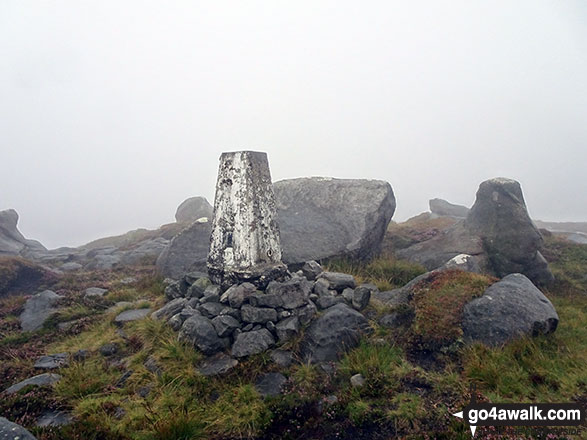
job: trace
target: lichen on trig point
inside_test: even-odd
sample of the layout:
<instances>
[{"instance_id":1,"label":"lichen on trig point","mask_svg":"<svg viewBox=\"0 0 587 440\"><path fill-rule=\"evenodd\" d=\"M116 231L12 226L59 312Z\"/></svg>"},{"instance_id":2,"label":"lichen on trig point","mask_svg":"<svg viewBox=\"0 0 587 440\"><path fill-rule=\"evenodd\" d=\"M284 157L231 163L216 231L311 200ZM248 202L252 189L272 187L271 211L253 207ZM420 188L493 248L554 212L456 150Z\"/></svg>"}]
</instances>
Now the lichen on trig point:
<instances>
[{"instance_id":1,"label":"lichen on trig point","mask_svg":"<svg viewBox=\"0 0 587 440\"><path fill-rule=\"evenodd\" d=\"M221 155L216 190L210 248L207 264L209 274L212 281L225 287L235 283L249 281L263 288L270 280L282 278L287 272L287 268L281 261L281 251L279 229L276 219L276 205L266 153L249 151L227 152Z\"/></svg>"}]
</instances>

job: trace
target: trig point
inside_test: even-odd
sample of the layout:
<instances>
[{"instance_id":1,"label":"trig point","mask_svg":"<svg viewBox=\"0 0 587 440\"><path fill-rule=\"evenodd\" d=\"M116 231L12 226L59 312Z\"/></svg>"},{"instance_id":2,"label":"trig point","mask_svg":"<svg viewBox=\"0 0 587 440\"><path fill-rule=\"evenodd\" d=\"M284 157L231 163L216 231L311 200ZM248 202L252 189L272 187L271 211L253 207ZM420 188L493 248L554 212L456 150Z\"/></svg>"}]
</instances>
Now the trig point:
<instances>
[{"instance_id":1,"label":"trig point","mask_svg":"<svg viewBox=\"0 0 587 440\"><path fill-rule=\"evenodd\" d=\"M227 152L221 155L216 188L210 249L207 264L209 274L212 281L225 287L236 283L248 281L262 287L270 281L281 277L287 272L287 268L281 261L281 253L279 229L276 219L276 205L266 153L249 151Z\"/></svg>"}]
</instances>

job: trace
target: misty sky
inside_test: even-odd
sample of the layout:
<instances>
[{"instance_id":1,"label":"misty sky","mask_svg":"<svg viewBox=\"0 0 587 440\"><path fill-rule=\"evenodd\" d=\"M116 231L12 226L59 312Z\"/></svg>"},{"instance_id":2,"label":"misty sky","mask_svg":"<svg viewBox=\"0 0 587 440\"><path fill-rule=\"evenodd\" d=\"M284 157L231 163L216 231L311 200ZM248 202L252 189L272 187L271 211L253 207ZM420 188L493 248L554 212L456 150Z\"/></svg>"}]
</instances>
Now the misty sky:
<instances>
[{"instance_id":1,"label":"misty sky","mask_svg":"<svg viewBox=\"0 0 587 440\"><path fill-rule=\"evenodd\" d=\"M428 210L428 199L436 197L471 206L480 181L502 175L520 180L533 219L587 221L587 4L586 0L448 1L177 1L52 1L0 0L0 209L13 208L20 212L20 231L50 247L80 244L101 237L143 227L153 228L172 221L177 205L188 196L204 195L212 202L220 152L248 148L268 152L273 180L311 175L382 179L391 182L397 199L396 221Z\"/></svg>"}]
</instances>

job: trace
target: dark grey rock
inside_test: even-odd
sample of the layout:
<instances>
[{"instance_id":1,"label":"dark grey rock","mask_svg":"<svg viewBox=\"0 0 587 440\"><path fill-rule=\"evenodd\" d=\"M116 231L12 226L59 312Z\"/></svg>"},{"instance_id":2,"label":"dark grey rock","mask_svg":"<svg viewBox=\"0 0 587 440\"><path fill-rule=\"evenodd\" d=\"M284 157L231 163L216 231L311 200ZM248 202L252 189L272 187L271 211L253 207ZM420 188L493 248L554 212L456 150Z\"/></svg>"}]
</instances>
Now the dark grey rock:
<instances>
[{"instance_id":1,"label":"dark grey rock","mask_svg":"<svg viewBox=\"0 0 587 440\"><path fill-rule=\"evenodd\" d=\"M277 203L279 227L281 232L281 242L283 250L283 261L287 264L301 264L307 261L346 256L366 260L379 252L382 240L395 209L395 200L391 186L387 182L372 180L356 180L313 177L287 180L273 183Z\"/></svg>"},{"instance_id":2,"label":"dark grey rock","mask_svg":"<svg viewBox=\"0 0 587 440\"><path fill-rule=\"evenodd\" d=\"M200 373L205 376L214 376L223 375L227 374L230 370L237 366L239 362L235 359L223 353L219 353L207 359L200 365L199 369Z\"/></svg>"},{"instance_id":3,"label":"dark grey rock","mask_svg":"<svg viewBox=\"0 0 587 440\"><path fill-rule=\"evenodd\" d=\"M149 315L151 312L151 308L143 308L139 309L127 310L117 315L114 321L117 325L122 325L126 323L142 319Z\"/></svg>"},{"instance_id":4,"label":"dark grey rock","mask_svg":"<svg viewBox=\"0 0 587 440\"><path fill-rule=\"evenodd\" d=\"M133 372L133 370L126 370L116 382L115 385L115 387L120 388L124 387L129 378L132 376Z\"/></svg>"},{"instance_id":5,"label":"dark grey rock","mask_svg":"<svg viewBox=\"0 0 587 440\"><path fill-rule=\"evenodd\" d=\"M294 317L287 318L277 323L275 327L279 342L284 343L290 340L296 336L299 332L300 328L299 320L297 316L292 316Z\"/></svg>"},{"instance_id":6,"label":"dark grey rock","mask_svg":"<svg viewBox=\"0 0 587 440\"><path fill-rule=\"evenodd\" d=\"M181 291L179 286L180 286L179 282L173 282L169 284L165 288L164 292L167 299L170 300L181 298L184 296Z\"/></svg>"},{"instance_id":7,"label":"dark grey rock","mask_svg":"<svg viewBox=\"0 0 587 440\"><path fill-rule=\"evenodd\" d=\"M209 318L213 318L220 315L223 311L227 310L225 306L219 303L205 303L198 306L197 310L204 316Z\"/></svg>"},{"instance_id":8,"label":"dark grey rock","mask_svg":"<svg viewBox=\"0 0 587 440\"><path fill-rule=\"evenodd\" d=\"M331 294L327 294L325 295L321 295L316 301L316 305L317 305L319 309L323 310L328 308L331 307L336 304L343 303L345 299L341 296L335 296Z\"/></svg>"},{"instance_id":9,"label":"dark grey rock","mask_svg":"<svg viewBox=\"0 0 587 440\"><path fill-rule=\"evenodd\" d=\"M465 207L465 206L453 204L443 199L436 198L429 200L430 211L438 216L446 216L458 218L465 218L469 212L469 208Z\"/></svg>"},{"instance_id":10,"label":"dark grey rock","mask_svg":"<svg viewBox=\"0 0 587 440\"><path fill-rule=\"evenodd\" d=\"M196 220L173 238L168 245L161 253L157 259L156 264L159 272L165 276L178 279L186 273L194 271L206 271L206 259L210 242L211 222Z\"/></svg>"},{"instance_id":11,"label":"dark grey rock","mask_svg":"<svg viewBox=\"0 0 587 440\"><path fill-rule=\"evenodd\" d=\"M170 317L180 312L186 305L188 301L186 298L175 298L156 311L152 313L151 317L154 319L165 319Z\"/></svg>"},{"instance_id":12,"label":"dark grey rock","mask_svg":"<svg viewBox=\"0 0 587 440\"><path fill-rule=\"evenodd\" d=\"M212 207L205 197L196 196L187 199L179 205L175 214L176 223L190 223L204 217L211 220L213 216L213 209Z\"/></svg>"},{"instance_id":13,"label":"dark grey rock","mask_svg":"<svg viewBox=\"0 0 587 440\"><path fill-rule=\"evenodd\" d=\"M240 308L245 301L251 296L257 292L256 288L253 284L249 283L241 283L243 284L234 285L227 289L221 297L220 301L224 303L228 302L231 307L236 308Z\"/></svg>"},{"instance_id":14,"label":"dark grey rock","mask_svg":"<svg viewBox=\"0 0 587 440\"><path fill-rule=\"evenodd\" d=\"M97 287L92 287L85 289L84 296L87 297L101 297L105 295L108 291L108 289L105 289Z\"/></svg>"},{"instance_id":15,"label":"dark grey rock","mask_svg":"<svg viewBox=\"0 0 587 440\"><path fill-rule=\"evenodd\" d=\"M50 355L42 356L38 358L34 365L34 368L41 369L55 369L64 367L68 365L68 353L64 352Z\"/></svg>"},{"instance_id":16,"label":"dark grey rock","mask_svg":"<svg viewBox=\"0 0 587 440\"><path fill-rule=\"evenodd\" d=\"M271 333L275 333L276 331L276 326L274 322L270 321L266 323L265 326Z\"/></svg>"},{"instance_id":17,"label":"dark grey rock","mask_svg":"<svg viewBox=\"0 0 587 440\"><path fill-rule=\"evenodd\" d=\"M55 427L70 425L73 421L72 415L67 412L63 411L47 410L37 419L36 424L37 427ZM0 439L4 438L0 432Z\"/></svg>"},{"instance_id":18,"label":"dark grey rock","mask_svg":"<svg viewBox=\"0 0 587 440\"><path fill-rule=\"evenodd\" d=\"M312 322L306 331L302 343L302 355L305 360L314 363L336 361L343 352L356 346L359 342L361 334L371 331L368 321L362 314L343 303L339 303L326 310L323 315Z\"/></svg>"},{"instance_id":19,"label":"dark grey rock","mask_svg":"<svg viewBox=\"0 0 587 440\"><path fill-rule=\"evenodd\" d=\"M357 310L361 311L366 308L369 303L372 294L378 291L377 287L372 284L364 284L357 287L354 291L352 299L352 306Z\"/></svg>"},{"instance_id":20,"label":"dark grey rock","mask_svg":"<svg viewBox=\"0 0 587 440\"><path fill-rule=\"evenodd\" d=\"M31 433L21 426L10 421L3 417L0 417L0 439L5 440L37 440Z\"/></svg>"},{"instance_id":21,"label":"dark grey rock","mask_svg":"<svg viewBox=\"0 0 587 440\"><path fill-rule=\"evenodd\" d=\"M255 383L255 387L261 396L266 397L271 397L276 396L282 393L283 387L287 381L286 377L280 373L273 372L261 375Z\"/></svg>"},{"instance_id":22,"label":"dark grey rock","mask_svg":"<svg viewBox=\"0 0 587 440\"><path fill-rule=\"evenodd\" d=\"M60 380L62 376L58 374L50 373L44 373L24 380L8 388L4 392L7 394L11 394L15 393L19 391L25 387L30 385L35 386L46 386L51 385Z\"/></svg>"},{"instance_id":23,"label":"dark grey rock","mask_svg":"<svg viewBox=\"0 0 587 440\"><path fill-rule=\"evenodd\" d=\"M322 279L320 278L318 279L317 279L313 286L313 291L315 294L319 296L329 294L329 288L330 284L326 279Z\"/></svg>"},{"instance_id":24,"label":"dark grey rock","mask_svg":"<svg viewBox=\"0 0 587 440\"><path fill-rule=\"evenodd\" d=\"M211 321L219 337L223 338L229 336L233 333L236 328L240 328L240 323L236 319L231 316L227 315L223 315L213 318Z\"/></svg>"},{"instance_id":25,"label":"dark grey rock","mask_svg":"<svg viewBox=\"0 0 587 440\"><path fill-rule=\"evenodd\" d=\"M287 368L292 365L293 361L293 356L291 352L286 350L276 349L271 352L271 359L278 365L283 368Z\"/></svg>"},{"instance_id":26,"label":"dark grey rock","mask_svg":"<svg viewBox=\"0 0 587 440\"><path fill-rule=\"evenodd\" d=\"M194 297L198 298L202 298L207 288L212 285L210 279L206 277L202 277L195 281L188 290L187 295L188 298L192 298Z\"/></svg>"},{"instance_id":27,"label":"dark grey rock","mask_svg":"<svg viewBox=\"0 0 587 440\"><path fill-rule=\"evenodd\" d=\"M77 362L82 362L86 360L90 355L89 351L84 349L81 349L76 351L76 352L72 354L72 359Z\"/></svg>"},{"instance_id":28,"label":"dark grey rock","mask_svg":"<svg viewBox=\"0 0 587 440\"><path fill-rule=\"evenodd\" d=\"M248 324L242 328L243 333L244 332L248 332L252 330L253 330L254 325L252 324Z\"/></svg>"},{"instance_id":29,"label":"dark grey rock","mask_svg":"<svg viewBox=\"0 0 587 440\"><path fill-rule=\"evenodd\" d=\"M118 348L117 344L113 343L107 343L103 345L99 348L100 355L101 354L107 357L112 356L118 352Z\"/></svg>"},{"instance_id":30,"label":"dark grey rock","mask_svg":"<svg viewBox=\"0 0 587 440\"><path fill-rule=\"evenodd\" d=\"M301 278L293 278L293 279L283 282L272 281L267 287L266 292L267 295L274 295L279 299L279 303L278 307L282 307L286 309L294 309L307 304L312 287L312 283L305 279Z\"/></svg>"},{"instance_id":31,"label":"dark grey rock","mask_svg":"<svg viewBox=\"0 0 587 440\"><path fill-rule=\"evenodd\" d=\"M190 286L195 283L198 279L206 277L207 278L208 277L207 273L199 271L193 271L187 273L183 276L183 280Z\"/></svg>"},{"instance_id":32,"label":"dark grey rock","mask_svg":"<svg viewBox=\"0 0 587 440\"><path fill-rule=\"evenodd\" d=\"M487 289L482 296L471 301L464 307L462 327L465 341L470 342L478 341L491 346L500 345L522 336L532 336L551 333L556 330L559 318L551 302L532 283L528 278L521 274L510 274Z\"/></svg>"},{"instance_id":33,"label":"dark grey rock","mask_svg":"<svg viewBox=\"0 0 587 440\"><path fill-rule=\"evenodd\" d=\"M159 376L161 375L163 371L153 356L149 356L143 365L147 370L148 371Z\"/></svg>"},{"instance_id":34,"label":"dark grey rock","mask_svg":"<svg viewBox=\"0 0 587 440\"><path fill-rule=\"evenodd\" d=\"M181 327L185 321L187 319L192 316L196 314L201 314L197 311L188 306L187 306L178 313L172 316L168 321L173 330L178 331Z\"/></svg>"},{"instance_id":35,"label":"dark grey rock","mask_svg":"<svg viewBox=\"0 0 587 440\"><path fill-rule=\"evenodd\" d=\"M265 351L275 344L275 340L269 331L263 328L259 330L246 332L242 333L237 336L232 348L232 355L238 358L260 353Z\"/></svg>"},{"instance_id":36,"label":"dark grey rock","mask_svg":"<svg viewBox=\"0 0 587 440\"><path fill-rule=\"evenodd\" d=\"M152 389L152 387L150 386L143 386L139 388L138 387L137 393L140 397L144 399L145 398L151 393Z\"/></svg>"},{"instance_id":37,"label":"dark grey rock","mask_svg":"<svg viewBox=\"0 0 587 440\"><path fill-rule=\"evenodd\" d=\"M50 290L46 290L29 298L25 304L24 309L19 318L20 320L22 331L35 331L42 327L46 320L58 310L53 306L63 297Z\"/></svg>"},{"instance_id":38,"label":"dark grey rock","mask_svg":"<svg viewBox=\"0 0 587 440\"><path fill-rule=\"evenodd\" d=\"M301 325L307 325L313 318L317 312L317 308L313 302L309 301L307 305L299 308L294 311L296 315L299 319Z\"/></svg>"},{"instance_id":39,"label":"dark grey rock","mask_svg":"<svg viewBox=\"0 0 587 440\"><path fill-rule=\"evenodd\" d=\"M348 274L333 272L322 272L319 276L319 278L328 282L329 288L341 292L346 288L356 288L356 283L354 278L352 275Z\"/></svg>"},{"instance_id":40,"label":"dark grey rock","mask_svg":"<svg viewBox=\"0 0 587 440\"><path fill-rule=\"evenodd\" d=\"M263 324L269 321L277 321L277 313L275 309L269 308L254 307L250 305L246 304L241 307L241 317L244 322L253 323L259 323Z\"/></svg>"},{"instance_id":41,"label":"dark grey rock","mask_svg":"<svg viewBox=\"0 0 587 440\"><path fill-rule=\"evenodd\" d=\"M301 270L303 274L308 280L312 281L316 279L323 271L321 265L315 261L311 260L304 263Z\"/></svg>"},{"instance_id":42,"label":"dark grey rock","mask_svg":"<svg viewBox=\"0 0 587 440\"><path fill-rule=\"evenodd\" d=\"M354 289L349 288L345 288L347 289L344 289L341 295L347 303L351 304L353 299Z\"/></svg>"},{"instance_id":43,"label":"dark grey rock","mask_svg":"<svg viewBox=\"0 0 587 440\"><path fill-rule=\"evenodd\" d=\"M210 355L225 349L225 343L217 334L212 322L207 317L195 315L185 321L179 333L179 340L191 343L193 345L205 354Z\"/></svg>"}]
</instances>

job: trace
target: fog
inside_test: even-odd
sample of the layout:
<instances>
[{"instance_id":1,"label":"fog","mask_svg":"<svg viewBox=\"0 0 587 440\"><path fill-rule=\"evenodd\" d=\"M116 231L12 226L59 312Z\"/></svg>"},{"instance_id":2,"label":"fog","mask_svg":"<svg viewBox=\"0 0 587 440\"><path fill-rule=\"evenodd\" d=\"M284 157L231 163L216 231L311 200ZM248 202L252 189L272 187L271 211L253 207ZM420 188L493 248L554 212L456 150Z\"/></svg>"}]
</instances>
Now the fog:
<instances>
[{"instance_id":1,"label":"fog","mask_svg":"<svg viewBox=\"0 0 587 440\"><path fill-rule=\"evenodd\" d=\"M394 220L403 220L428 209L428 199L436 197L471 206L480 181L499 175L520 180L532 218L546 220L587 221L587 25L586 1L392 1L370 2L318 1L101 2L1 0L0 5L0 209L15 208L20 214L19 230L49 247L81 244L97 238L142 227L152 228L173 221L176 206L188 196L203 195L212 202L220 152L248 149L267 151L273 180L312 175L381 179L391 182L398 203Z\"/></svg>"}]
</instances>

